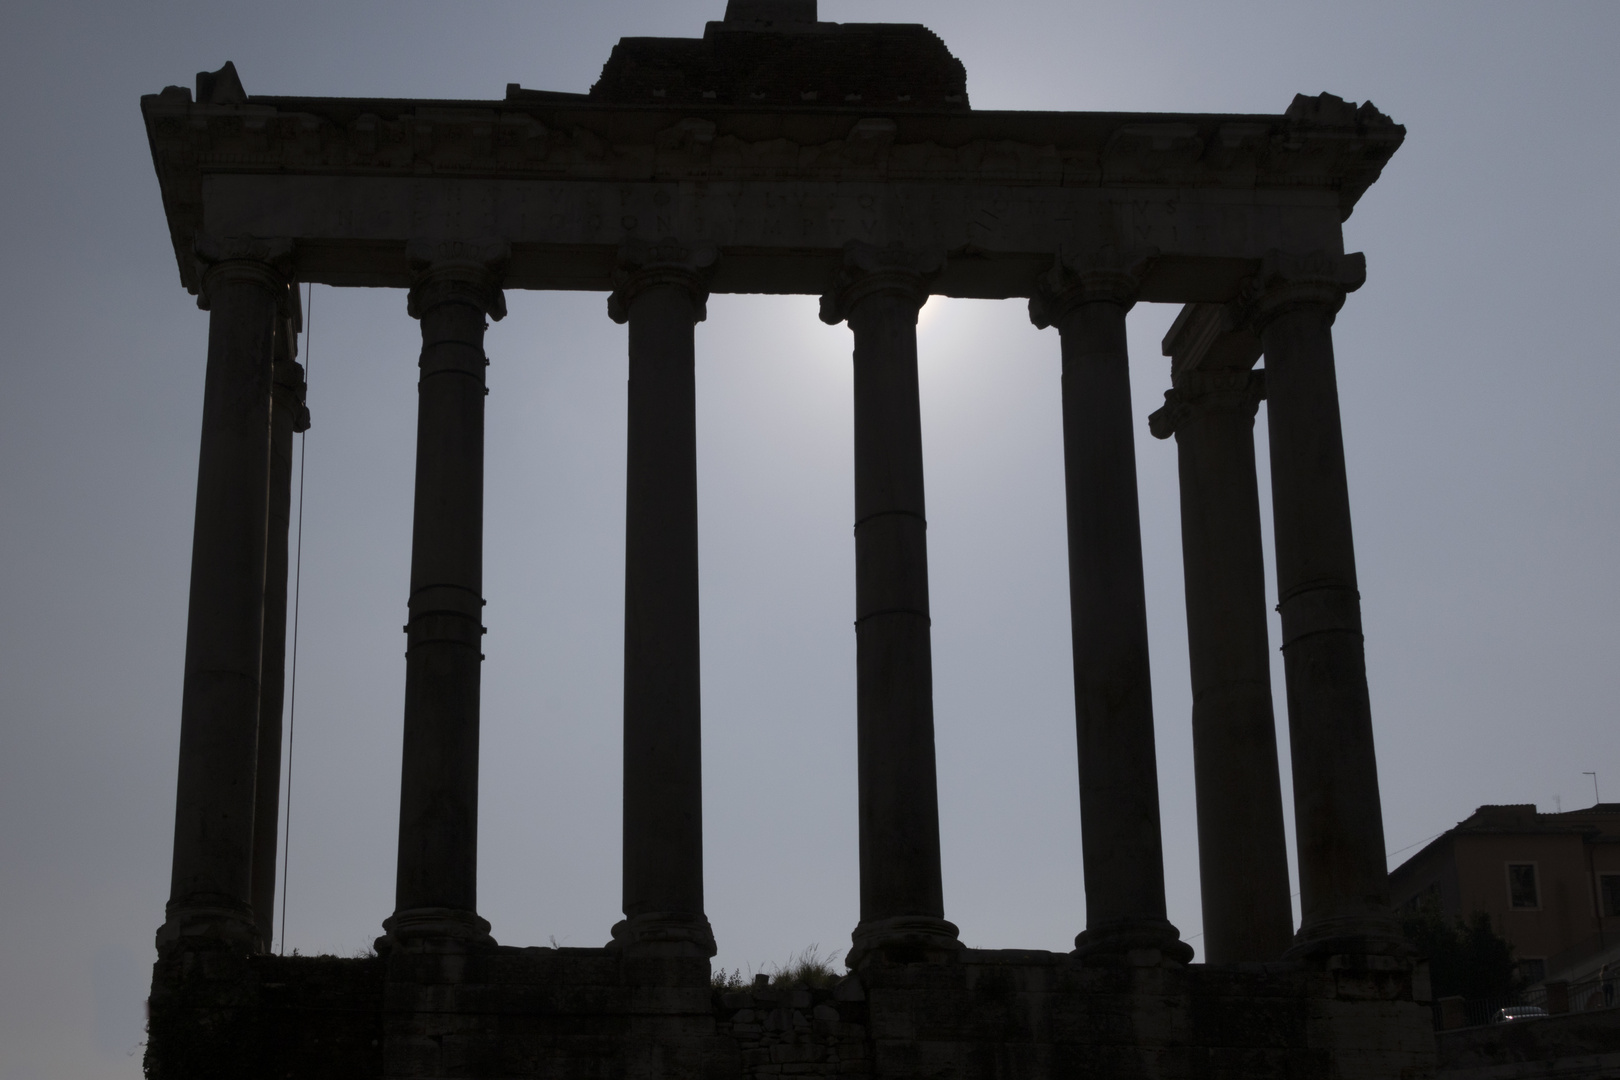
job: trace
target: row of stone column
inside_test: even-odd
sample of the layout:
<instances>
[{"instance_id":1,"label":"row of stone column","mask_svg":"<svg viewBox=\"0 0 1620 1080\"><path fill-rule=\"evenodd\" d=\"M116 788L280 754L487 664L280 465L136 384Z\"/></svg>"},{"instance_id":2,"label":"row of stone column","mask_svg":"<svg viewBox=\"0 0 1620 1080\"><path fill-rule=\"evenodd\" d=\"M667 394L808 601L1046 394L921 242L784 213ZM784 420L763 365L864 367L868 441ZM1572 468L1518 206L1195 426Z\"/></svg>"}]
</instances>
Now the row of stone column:
<instances>
[{"instance_id":1,"label":"row of stone column","mask_svg":"<svg viewBox=\"0 0 1620 1080\"><path fill-rule=\"evenodd\" d=\"M1193 305L1184 310L1164 342L1174 376L1165 406L1149 419L1155 436L1177 439L1193 715L1194 758L1206 955L1211 962L1272 959L1285 953L1381 953L1397 947L1388 911L1388 888L1331 328L1346 295L1365 281L1361 255L1269 255L1238 301L1224 305ZM1259 501L1252 426L1261 399L1266 398L1278 588L1301 891L1301 928L1293 934L1272 702ZM1263 353L1265 371L1250 370Z\"/></svg>"},{"instance_id":2,"label":"row of stone column","mask_svg":"<svg viewBox=\"0 0 1620 1080\"><path fill-rule=\"evenodd\" d=\"M268 945L273 917L287 585L287 523L290 510L292 435L308 427L302 370L295 358L301 316L289 277L292 248L286 241L201 241L196 253L203 270L199 306L211 311L192 556L170 900L158 940L161 947L196 939L256 950Z\"/></svg>"},{"instance_id":3,"label":"row of stone column","mask_svg":"<svg viewBox=\"0 0 1620 1080\"><path fill-rule=\"evenodd\" d=\"M273 895L291 431L308 423L291 346L297 302L286 277L291 245L260 242L199 248L211 320L187 652L173 882L161 944L193 939L267 947ZM625 245L609 312L629 327L624 738L623 920L612 929L615 948L711 956L715 946L703 905L694 326L703 319L714 252L669 243ZM943 258L855 244L821 310L826 322L849 322L854 338L856 608L861 914L849 962L881 950L920 957L961 947L943 909L933 728L930 625L915 322ZM1268 259L1243 309L1267 353L1277 542L1305 918L1301 946L1367 952L1387 937L1383 855L1329 326L1358 265L1339 258ZM1030 303L1034 321L1060 330L1070 583L1087 919L1076 950L1096 960L1148 949L1176 962L1192 956L1166 917L1125 318L1143 268L1104 253L1084 264L1060 257ZM380 948L465 948L493 943L476 907L476 877L486 319L503 317L504 244L413 243L409 308L422 330L396 906ZM1154 425L1180 445L1204 903L1211 960L1271 959L1289 944L1291 925L1270 700L1252 432L1256 382L1245 366L1234 373L1187 372Z\"/></svg>"}]
</instances>

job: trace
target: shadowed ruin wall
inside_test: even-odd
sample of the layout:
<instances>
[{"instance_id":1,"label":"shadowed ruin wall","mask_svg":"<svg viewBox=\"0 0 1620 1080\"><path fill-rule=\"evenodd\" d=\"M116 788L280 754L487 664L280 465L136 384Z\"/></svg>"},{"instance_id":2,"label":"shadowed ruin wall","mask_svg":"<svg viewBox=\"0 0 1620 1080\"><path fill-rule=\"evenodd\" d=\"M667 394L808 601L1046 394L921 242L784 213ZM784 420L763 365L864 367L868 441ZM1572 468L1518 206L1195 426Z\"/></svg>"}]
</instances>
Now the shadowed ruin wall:
<instances>
[{"instance_id":1,"label":"shadowed ruin wall","mask_svg":"<svg viewBox=\"0 0 1620 1080\"><path fill-rule=\"evenodd\" d=\"M1306 967L1296 964L1167 967L1150 953L1122 966L1082 967L1065 953L967 950L947 962L876 962L828 989L713 991L705 960L631 959L603 949L502 948L463 956L396 954L390 958L227 957L203 952L172 957L157 966L147 1062L151 1080L201 1076L256 1078L508 1077L607 1078L646 1076L716 1080L786 1076L949 1077L964 1080L1030 1080L1043 1077L1274 1078L1415 1078L1432 1076L1433 1044L1428 1007L1413 1003L1410 967Z\"/></svg>"}]
</instances>

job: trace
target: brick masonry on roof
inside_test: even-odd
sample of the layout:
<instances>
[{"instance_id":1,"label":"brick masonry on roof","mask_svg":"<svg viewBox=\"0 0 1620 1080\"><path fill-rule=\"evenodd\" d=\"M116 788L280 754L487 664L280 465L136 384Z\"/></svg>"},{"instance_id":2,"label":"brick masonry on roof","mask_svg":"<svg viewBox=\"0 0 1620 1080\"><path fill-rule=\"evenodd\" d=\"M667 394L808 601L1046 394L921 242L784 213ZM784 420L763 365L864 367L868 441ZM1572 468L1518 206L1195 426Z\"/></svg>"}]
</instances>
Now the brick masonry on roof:
<instances>
[{"instance_id":1,"label":"brick masonry on roof","mask_svg":"<svg viewBox=\"0 0 1620 1080\"><path fill-rule=\"evenodd\" d=\"M710 22L703 38L626 37L616 45L589 97L606 103L816 107L949 110L968 110L965 68L935 33L918 24L881 24Z\"/></svg>"}]
</instances>

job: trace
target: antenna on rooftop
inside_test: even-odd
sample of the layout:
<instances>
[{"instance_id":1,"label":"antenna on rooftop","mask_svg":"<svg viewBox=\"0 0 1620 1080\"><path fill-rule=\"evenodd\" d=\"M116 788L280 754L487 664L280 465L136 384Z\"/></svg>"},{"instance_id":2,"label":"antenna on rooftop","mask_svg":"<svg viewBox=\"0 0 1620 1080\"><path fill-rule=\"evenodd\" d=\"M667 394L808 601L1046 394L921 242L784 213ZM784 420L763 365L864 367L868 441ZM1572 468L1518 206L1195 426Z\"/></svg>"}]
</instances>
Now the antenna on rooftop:
<instances>
[{"instance_id":1,"label":"antenna on rooftop","mask_svg":"<svg viewBox=\"0 0 1620 1080\"><path fill-rule=\"evenodd\" d=\"M1582 775L1587 775L1593 777L1594 789L1594 805L1602 802L1599 793L1597 774L1595 771L1583 771Z\"/></svg>"}]
</instances>

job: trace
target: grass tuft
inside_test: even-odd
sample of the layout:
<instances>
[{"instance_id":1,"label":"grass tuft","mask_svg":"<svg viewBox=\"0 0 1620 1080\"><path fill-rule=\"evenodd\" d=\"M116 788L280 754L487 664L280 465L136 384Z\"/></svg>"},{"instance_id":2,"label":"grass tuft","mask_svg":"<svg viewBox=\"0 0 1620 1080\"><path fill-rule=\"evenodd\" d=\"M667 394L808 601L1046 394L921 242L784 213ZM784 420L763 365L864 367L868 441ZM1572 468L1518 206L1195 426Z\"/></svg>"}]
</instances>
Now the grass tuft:
<instances>
[{"instance_id":1,"label":"grass tuft","mask_svg":"<svg viewBox=\"0 0 1620 1080\"><path fill-rule=\"evenodd\" d=\"M756 988L760 976L766 976L768 989L780 990L829 988L844 976L836 963L841 953L837 951L822 955L818 944L812 944L798 953L790 956L785 964L773 966L769 972L755 973L751 965L746 976L740 968L728 970L720 968L713 973L711 983L714 990L725 992L733 992Z\"/></svg>"}]
</instances>

